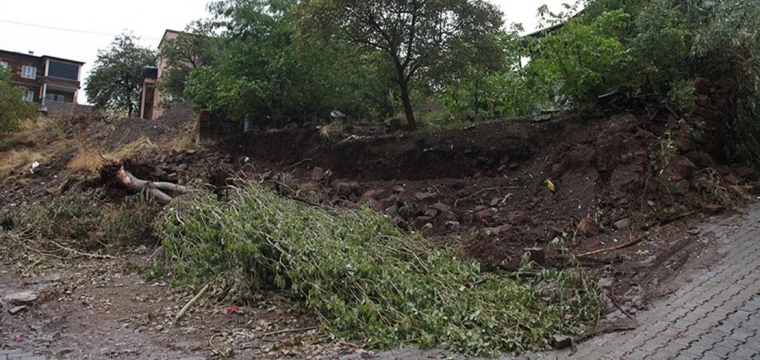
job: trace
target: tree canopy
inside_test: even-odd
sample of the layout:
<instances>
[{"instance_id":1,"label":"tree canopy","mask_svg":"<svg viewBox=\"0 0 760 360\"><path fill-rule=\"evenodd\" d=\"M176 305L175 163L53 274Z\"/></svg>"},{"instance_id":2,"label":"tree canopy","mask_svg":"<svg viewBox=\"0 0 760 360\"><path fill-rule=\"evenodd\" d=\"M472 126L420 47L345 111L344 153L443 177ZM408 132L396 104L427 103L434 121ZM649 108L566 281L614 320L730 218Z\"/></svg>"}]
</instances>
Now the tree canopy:
<instances>
[{"instance_id":1,"label":"tree canopy","mask_svg":"<svg viewBox=\"0 0 760 360\"><path fill-rule=\"evenodd\" d=\"M127 34L121 34L113 41L108 49L99 51L93 70L87 80L85 91L89 101L97 107L118 112L125 112L131 117L139 114L139 106L143 79L141 74L144 66L155 65L156 57L156 52L146 47L140 46L137 42L137 38Z\"/></svg>"},{"instance_id":2,"label":"tree canopy","mask_svg":"<svg viewBox=\"0 0 760 360\"><path fill-rule=\"evenodd\" d=\"M341 39L384 53L394 69L393 80L397 84L409 129L417 128L411 97L411 87L421 71L431 71L438 65L454 59L466 59L478 61L468 56L471 50L465 44L488 43L489 37L499 33L503 24L503 15L495 5L483 0L390 0L368 1L340 0L317 0L310 3L311 7L307 13L307 20L313 24L331 31Z\"/></svg>"},{"instance_id":3,"label":"tree canopy","mask_svg":"<svg viewBox=\"0 0 760 360\"><path fill-rule=\"evenodd\" d=\"M11 85L11 73L8 69L0 67L0 133L8 132L17 129L20 121L34 117L36 113L37 103L23 101L23 97L27 89L23 87L15 86Z\"/></svg>"}]
</instances>

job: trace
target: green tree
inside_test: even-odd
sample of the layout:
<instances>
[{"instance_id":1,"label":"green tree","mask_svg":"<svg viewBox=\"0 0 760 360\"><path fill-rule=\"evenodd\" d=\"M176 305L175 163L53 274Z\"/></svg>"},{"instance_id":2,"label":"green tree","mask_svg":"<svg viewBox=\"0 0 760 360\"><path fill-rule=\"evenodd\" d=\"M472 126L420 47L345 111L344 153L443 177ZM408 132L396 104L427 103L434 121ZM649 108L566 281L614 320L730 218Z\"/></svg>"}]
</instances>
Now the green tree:
<instances>
[{"instance_id":1,"label":"green tree","mask_svg":"<svg viewBox=\"0 0 760 360\"><path fill-rule=\"evenodd\" d=\"M398 88L409 128L413 130L417 127L411 97L412 88L419 79L419 72L429 71L440 64L463 55L460 50L467 48L456 44L463 43L478 43L486 36L498 33L503 25L503 15L495 5L483 0L389 0L367 1L343 0L312 0L306 19L312 28L321 28L329 29L343 39L367 48L383 52L394 69L394 80Z\"/></svg>"},{"instance_id":2,"label":"green tree","mask_svg":"<svg viewBox=\"0 0 760 360\"><path fill-rule=\"evenodd\" d=\"M26 88L13 86L10 81L11 79L11 73L8 69L0 68L0 133L12 131L17 129L20 121L34 117L36 113L37 106L35 103L23 101L24 94L27 90Z\"/></svg>"},{"instance_id":3,"label":"green tree","mask_svg":"<svg viewBox=\"0 0 760 360\"><path fill-rule=\"evenodd\" d=\"M387 102L388 81L383 77L387 70L379 60L377 52L367 52L345 41L309 37L301 23L301 15L294 0L227 0L211 3L210 8L214 17L215 30L219 30L220 50L212 64L191 70L187 83L186 92L197 108L206 108L234 119L250 116L278 125L286 121L306 120L317 114L339 109L358 118L369 118L392 112L392 105Z\"/></svg>"},{"instance_id":4,"label":"green tree","mask_svg":"<svg viewBox=\"0 0 760 360\"><path fill-rule=\"evenodd\" d=\"M124 111L131 117L139 114L139 105L143 79L141 73L144 66L155 64L156 56L155 51L139 45L136 38L127 34L122 34L115 39L107 50L100 50L94 65L94 69L88 78L85 90L89 101L97 107L115 111Z\"/></svg>"},{"instance_id":5,"label":"green tree","mask_svg":"<svg viewBox=\"0 0 760 360\"><path fill-rule=\"evenodd\" d=\"M166 65L157 84L157 88L170 95L160 105L166 108L170 107L177 103L185 101L187 97L185 91L187 78L192 70L199 67L210 65L219 51L220 40L215 36L213 23L207 21L199 20L193 22L186 27L185 31L179 33L176 38L165 40L159 48L160 56Z\"/></svg>"}]
</instances>

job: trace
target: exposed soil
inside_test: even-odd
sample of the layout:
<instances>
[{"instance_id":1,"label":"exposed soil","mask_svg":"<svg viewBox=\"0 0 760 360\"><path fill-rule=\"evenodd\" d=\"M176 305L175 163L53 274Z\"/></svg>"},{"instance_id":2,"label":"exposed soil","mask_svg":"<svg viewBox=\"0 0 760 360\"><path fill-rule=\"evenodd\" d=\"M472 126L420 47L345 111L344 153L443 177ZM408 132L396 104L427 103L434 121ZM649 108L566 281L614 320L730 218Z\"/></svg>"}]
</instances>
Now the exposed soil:
<instances>
[{"instance_id":1,"label":"exposed soil","mask_svg":"<svg viewBox=\"0 0 760 360\"><path fill-rule=\"evenodd\" d=\"M144 157L124 159L123 166L141 179L177 182L216 191L220 198L235 176L268 182L281 194L315 204L352 208L362 203L391 218L399 227L437 239L440 246L458 249L493 271L516 271L527 248L545 254L544 266L561 268L569 265L566 257L558 252L558 242L576 255L599 250L602 254L580 257L582 265L603 281L614 304L633 313L678 284L679 271L693 263L693 254L705 254L705 244L697 241L697 225L754 197L758 175L752 168L727 166L722 150L720 84L698 83L699 112L692 122L678 122L664 110L651 107L643 111L613 111L536 121L530 119L474 125L466 129L426 133L380 135L362 131L363 136L345 134L326 136L315 126L234 136L214 146L171 152L155 152ZM196 313L177 327L165 322L192 294L171 295L166 284L154 287L128 271L107 271L111 278L75 288L69 295L65 282L75 279L98 279L99 274L80 275L69 269L53 289L54 296L22 316L11 317L5 334L28 333L27 326L47 322L62 336L51 340L52 347L96 348L98 341L108 343L97 356L135 355L159 357L181 354L226 354L229 348L246 357L283 356L294 350L333 355L336 350L315 341L316 334L277 334L272 340L260 335L272 329L298 328L310 325L308 318L282 310L268 329L256 328L258 319L267 319L267 308L247 309L243 317L218 312ZM154 123L135 119L87 125L82 129L94 143L111 149L146 136L154 140L174 136L189 124L190 107L184 107ZM46 170L24 184L3 184L0 200L19 202L19 192L27 199L44 199L74 186L111 188L113 202L126 195L105 178L83 181L77 178L61 185L65 173L59 162L46 163ZM0 270L0 291L22 286L12 272L23 269L6 264ZM680 151L669 152L666 130L674 131ZM149 265L148 254L126 259L143 267ZM634 245L607 253L603 250L633 241ZM81 265L101 267L93 259ZM216 346L215 339L229 341Z\"/></svg>"}]
</instances>

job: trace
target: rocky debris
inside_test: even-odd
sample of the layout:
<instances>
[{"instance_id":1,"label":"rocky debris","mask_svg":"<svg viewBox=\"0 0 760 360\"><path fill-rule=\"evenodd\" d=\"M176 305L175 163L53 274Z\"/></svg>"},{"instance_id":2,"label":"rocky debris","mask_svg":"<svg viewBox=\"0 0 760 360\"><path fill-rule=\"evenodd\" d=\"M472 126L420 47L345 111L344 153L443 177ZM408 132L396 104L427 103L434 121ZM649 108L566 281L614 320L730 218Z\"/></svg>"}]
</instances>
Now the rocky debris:
<instances>
[{"instance_id":1,"label":"rocky debris","mask_svg":"<svg viewBox=\"0 0 760 360\"><path fill-rule=\"evenodd\" d=\"M392 188L392 189L394 193L404 193L406 191L404 187L400 185L397 185Z\"/></svg>"},{"instance_id":2,"label":"rocky debris","mask_svg":"<svg viewBox=\"0 0 760 360\"><path fill-rule=\"evenodd\" d=\"M8 309L9 314L14 315L15 315L28 310L28 307L24 305L20 306L18 306Z\"/></svg>"},{"instance_id":3,"label":"rocky debris","mask_svg":"<svg viewBox=\"0 0 760 360\"><path fill-rule=\"evenodd\" d=\"M410 220L414 218L423 214L423 212L413 203L408 203L398 209L398 213L405 219Z\"/></svg>"},{"instance_id":4,"label":"rocky debris","mask_svg":"<svg viewBox=\"0 0 760 360\"><path fill-rule=\"evenodd\" d=\"M414 194L414 198L419 201L425 201L429 200L434 199L438 196L437 195L431 192L418 192Z\"/></svg>"},{"instance_id":5,"label":"rocky debris","mask_svg":"<svg viewBox=\"0 0 760 360\"><path fill-rule=\"evenodd\" d=\"M323 169L319 167L316 167L312 169L311 178L311 180L317 182L321 182L327 180L329 176L328 177L328 172L327 172Z\"/></svg>"},{"instance_id":6,"label":"rocky debris","mask_svg":"<svg viewBox=\"0 0 760 360\"><path fill-rule=\"evenodd\" d=\"M331 187L334 192L341 196L348 196L352 194L352 191L351 184L348 182L337 180L336 180L332 182Z\"/></svg>"},{"instance_id":7,"label":"rocky debris","mask_svg":"<svg viewBox=\"0 0 760 360\"><path fill-rule=\"evenodd\" d=\"M599 226L595 220L590 218L584 218L581 222L579 228L580 231L584 236L591 237L595 236L599 234Z\"/></svg>"},{"instance_id":8,"label":"rocky debris","mask_svg":"<svg viewBox=\"0 0 760 360\"><path fill-rule=\"evenodd\" d=\"M501 225L501 226L483 229L482 232L487 235L501 235L508 232L514 228L510 225Z\"/></svg>"},{"instance_id":9,"label":"rocky debris","mask_svg":"<svg viewBox=\"0 0 760 360\"><path fill-rule=\"evenodd\" d=\"M711 204L707 205L702 205L703 210L709 213L714 214L718 214L724 211L725 207L715 204Z\"/></svg>"},{"instance_id":10,"label":"rocky debris","mask_svg":"<svg viewBox=\"0 0 760 360\"><path fill-rule=\"evenodd\" d=\"M630 227L630 219L626 218L626 219L619 220L614 223L613 226L618 230L628 230Z\"/></svg>"},{"instance_id":11,"label":"rocky debris","mask_svg":"<svg viewBox=\"0 0 760 360\"><path fill-rule=\"evenodd\" d=\"M12 293L7 295L3 297L3 302L13 305L31 305L38 299L39 295L34 292L21 292L17 293Z\"/></svg>"},{"instance_id":12,"label":"rocky debris","mask_svg":"<svg viewBox=\"0 0 760 360\"><path fill-rule=\"evenodd\" d=\"M681 156L675 156L669 160L667 170L670 175L670 180L674 181L685 180L689 180L693 178L696 169L696 165L691 161L685 157Z\"/></svg>"},{"instance_id":13,"label":"rocky debris","mask_svg":"<svg viewBox=\"0 0 760 360\"><path fill-rule=\"evenodd\" d=\"M551 345L553 348L558 350L567 348L571 346L572 344L572 339L570 336L564 335L554 335L551 340Z\"/></svg>"},{"instance_id":14,"label":"rocky debris","mask_svg":"<svg viewBox=\"0 0 760 360\"><path fill-rule=\"evenodd\" d=\"M388 194L386 190L380 189L373 189L367 191L362 194L362 198L370 198L378 200L386 198Z\"/></svg>"}]
</instances>

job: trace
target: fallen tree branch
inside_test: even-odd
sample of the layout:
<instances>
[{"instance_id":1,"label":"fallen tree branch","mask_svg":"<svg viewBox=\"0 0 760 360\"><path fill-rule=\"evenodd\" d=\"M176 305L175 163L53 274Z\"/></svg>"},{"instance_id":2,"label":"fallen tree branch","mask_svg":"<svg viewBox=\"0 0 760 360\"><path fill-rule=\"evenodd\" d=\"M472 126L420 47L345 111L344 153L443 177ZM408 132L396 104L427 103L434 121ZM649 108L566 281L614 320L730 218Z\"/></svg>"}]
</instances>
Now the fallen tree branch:
<instances>
[{"instance_id":1,"label":"fallen tree branch","mask_svg":"<svg viewBox=\"0 0 760 360\"><path fill-rule=\"evenodd\" d=\"M148 191L154 198L163 203L169 203L173 197L168 194L183 194L187 192L187 188L183 186L167 182L153 182L139 179L129 172L122 166L116 174L115 176L116 180L129 189L135 192Z\"/></svg>"},{"instance_id":2,"label":"fallen tree branch","mask_svg":"<svg viewBox=\"0 0 760 360\"><path fill-rule=\"evenodd\" d=\"M636 244L642 240L642 238L633 238L632 232L629 232L629 237L630 241L625 244L613 247L602 249L592 251L576 255L577 258L592 256L619 250L632 246Z\"/></svg>"},{"instance_id":3,"label":"fallen tree branch","mask_svg":"<svg viewBox=\"0 0 760 360\"><path fill-rule=\"evenodd\" d=\"M177 315L175 322L178 322L185 314L192 305L206 292L209 287L209 285L205 285L201 290L198 294L197 294L189 301L186 304L180 311Z\"/></svg>"}]
</instances>

